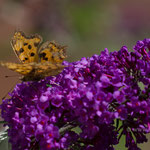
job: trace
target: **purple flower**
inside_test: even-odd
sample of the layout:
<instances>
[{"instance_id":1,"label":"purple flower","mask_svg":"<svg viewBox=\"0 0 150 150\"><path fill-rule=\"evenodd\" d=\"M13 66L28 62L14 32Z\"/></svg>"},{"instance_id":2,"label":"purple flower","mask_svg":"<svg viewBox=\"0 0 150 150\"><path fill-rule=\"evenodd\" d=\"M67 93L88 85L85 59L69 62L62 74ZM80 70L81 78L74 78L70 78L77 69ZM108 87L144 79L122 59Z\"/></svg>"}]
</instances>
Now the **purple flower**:
<instances>
[{"instance_id":1,"label":"purple flower","mask_svg":"<svg viewBox=\"0 0 150 150\"><path fill-rule=\"evenodd\" d=\"M9 99L3 100L1 107L2 116L9 128L8 133L9 137L9 141L12 145L12 150L27 149L25 150L36 149L48 150L59 149L80 149L95 150L100 148L103 150L110 149L114 149L113 146L119 143L120 138L125 134L126 140L126 147L129 149L139 149L137 145L139 143L147 142L146 134L150 132L150 60L150 39L146 39L142 41L138 41L131 53L125 45L118 51L110 52L106 49L99 55L94 55L89 58L83 58L79 61L71 63L65 61L63 63L66 67L60 74L55 77L49 77L37 82L29 82L17 84L12 93L10 93L11 98Z\"/></svg>"}]
</instances>

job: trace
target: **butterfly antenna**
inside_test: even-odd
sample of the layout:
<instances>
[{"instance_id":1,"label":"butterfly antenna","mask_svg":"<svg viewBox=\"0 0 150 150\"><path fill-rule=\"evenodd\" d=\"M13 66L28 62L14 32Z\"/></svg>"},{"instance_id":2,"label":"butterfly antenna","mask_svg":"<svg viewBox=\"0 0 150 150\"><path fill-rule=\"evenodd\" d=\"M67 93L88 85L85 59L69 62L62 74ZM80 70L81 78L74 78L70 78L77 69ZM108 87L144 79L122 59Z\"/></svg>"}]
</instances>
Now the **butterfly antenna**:
<instances>
[{"instance_id":1,"label":"butterfly antenna","mask_svg":"<svg viewBox=\"0 0 150 150\"><path fill-rule=\"evenodd\" d=\"M9 93L10 93L16 84L17 82L18 84L19 79L16 83L15 81L15 85L14 83L13 85L9 90L4 96L3 98L2 96L2 100L5 99L8 94Z\"/></svg>"},{"instance_id":2,"label":"butterfly antenna","mask_svg":"<svg viewBox=\"0 0 150 150\"><path fill-rule=\"evenodd\" d=\"M20 75L16 75L8 76L6 74L5 78L14 77L18 77Z\"/></svg>"}]
</instances>

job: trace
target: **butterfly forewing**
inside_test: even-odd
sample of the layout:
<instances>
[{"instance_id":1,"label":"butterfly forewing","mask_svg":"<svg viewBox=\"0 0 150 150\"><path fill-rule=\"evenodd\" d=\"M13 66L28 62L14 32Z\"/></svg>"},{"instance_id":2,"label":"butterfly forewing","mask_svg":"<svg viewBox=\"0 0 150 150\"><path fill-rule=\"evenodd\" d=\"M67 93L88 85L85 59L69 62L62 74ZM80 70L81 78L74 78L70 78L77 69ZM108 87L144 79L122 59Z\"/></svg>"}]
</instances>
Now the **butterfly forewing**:
<instances>
[{"instance_id":1,"label":"butterfly forewing","mask_svg":"<svg viewBox=\"0 0 150 150\"><path fill-rule=\"evenodd\" d=\"M38 55L37 53L38 47L42 39L39 35L33 35L28 37L26 36L25 35L22 31L16 31L11 41L11 44L15 53L21 62L24 63L37 62L38 60Z\"/></svg>"},{"instance_id":2,"label":"butterfly forewing","mask_svg":"<svg viewBox=\"0 0 150 150\"><path fill-rule=\"evenodd\" d=\"M63 61L66 57L66 46L61 46L56 43L57 42L52 41L50 42L48 41L46 42L40 47L39 52L39 58L41 63L45 62L58 63L62 63Z\"/></svg>"}]
</instances>

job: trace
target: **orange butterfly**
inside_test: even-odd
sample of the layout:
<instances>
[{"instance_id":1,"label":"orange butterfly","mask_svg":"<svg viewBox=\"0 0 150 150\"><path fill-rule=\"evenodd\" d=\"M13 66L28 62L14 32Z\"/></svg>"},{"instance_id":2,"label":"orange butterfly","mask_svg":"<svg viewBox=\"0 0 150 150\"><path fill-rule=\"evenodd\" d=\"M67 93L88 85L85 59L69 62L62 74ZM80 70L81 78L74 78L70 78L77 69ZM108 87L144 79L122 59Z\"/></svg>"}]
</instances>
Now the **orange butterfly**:
<instances>
[{"instance_id":1,"label":"orange butterfly","mask_svg":"<svg viewBox=\"0 0 150 150\"><path fill-rule=\"evenodd\" d=\"M21 31L16 31L11 41L11 44L14 51L21 63L20 64L16 63L2 62L0 62L0 65L19 73L19 74L23 75L22 80L24 81L28 81L39 80L47 76L51 76L59 74L65 66L61 64L66 57L66 46L61 46L56 43L53 41L48 41L44 43L39 47L40 44L42 40L41 36L37 34L29 36L27 36Z\"/></svg>"}]
</instances>

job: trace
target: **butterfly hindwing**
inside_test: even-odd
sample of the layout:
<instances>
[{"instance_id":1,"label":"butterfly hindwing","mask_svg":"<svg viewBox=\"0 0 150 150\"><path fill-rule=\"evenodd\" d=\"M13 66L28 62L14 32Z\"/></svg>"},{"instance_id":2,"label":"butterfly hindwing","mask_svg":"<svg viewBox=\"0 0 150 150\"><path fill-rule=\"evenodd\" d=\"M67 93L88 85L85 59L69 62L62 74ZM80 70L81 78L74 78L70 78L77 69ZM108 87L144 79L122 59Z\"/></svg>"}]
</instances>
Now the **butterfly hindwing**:
<instances>
[{"instance_id":1,"label":"butterfly hindwing","mask_svg":"<svg viewBox=\"0 0 150 150\"><path fill-rule=\"evenodd\" d=\"M45 62L43 63L39 63L35 64L35 76L40 76L40 78L43 78L47 76L52 76L56 75L62 71L62 70L65 66L59 63L55 63Z\"/></svg>"},{"instance_id":2,"label":"butterfly hindwing","mask_svg":"<svg viewBox=\"0 0 150 150\"><path fill-rule=\"evenodd\" d=\"M61 46L56 43L57 42L51 41L50 42L48 41L46 42L40 47L39 52L39 58L41 63L45 62L58 63L62 63L63 61L66 57L66 46Z\"/></svg>"},{"instance_id":3,"label":"butterfly hindwing","mask_svg":"<svg viewBox=\"0 0 150 150\"><path fill-rule=\"evenodd\" d=\"M11 41L11 44L15 53L21 62L24 63L37 62L38 60L38 55L37 53L38 47L42 39L39 35L35 34L37 35L28 36L30 37L25 36L25 34L21 31L16 31Z\"/></svg>"}]
</instances>

